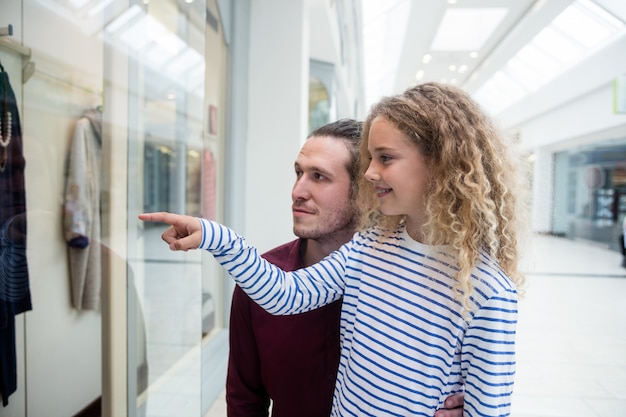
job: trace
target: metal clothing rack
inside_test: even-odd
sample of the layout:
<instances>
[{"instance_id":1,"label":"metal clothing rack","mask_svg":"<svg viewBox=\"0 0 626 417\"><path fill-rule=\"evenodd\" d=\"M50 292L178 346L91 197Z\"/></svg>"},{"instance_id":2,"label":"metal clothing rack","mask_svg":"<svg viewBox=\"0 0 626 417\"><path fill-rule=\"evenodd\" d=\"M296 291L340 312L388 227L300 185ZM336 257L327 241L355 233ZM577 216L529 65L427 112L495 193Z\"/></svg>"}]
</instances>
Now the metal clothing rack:
<instances>
[{"instance_id":1,"label":"metal clothing rack","mask_svg":"<svg viewBox=\"0 0 626 417\"><path fill-rule=\"evenodd\" d=\"M0 27L0 47L4 48L17 53L30 59L31 53L31 49L20 44L8 38L13 35L13 28L10 23L7 27Z\"/></svg>"}]
</instances>

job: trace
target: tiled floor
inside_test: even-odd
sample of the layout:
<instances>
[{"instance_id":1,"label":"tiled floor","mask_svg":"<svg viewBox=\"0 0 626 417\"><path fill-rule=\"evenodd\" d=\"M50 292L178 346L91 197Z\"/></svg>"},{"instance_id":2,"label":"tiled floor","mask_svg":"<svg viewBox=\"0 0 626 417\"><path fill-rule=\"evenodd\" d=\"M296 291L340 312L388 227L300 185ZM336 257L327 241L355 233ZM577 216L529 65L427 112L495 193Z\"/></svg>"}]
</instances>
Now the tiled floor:
<instances>
[{"instance_id":1,"label":"tiled floor","mask_svg":"<svg viewBox=\"0 0 626 417\"><path fill-rule=\"evenodd\" d=\"M523 261L523 269L527 274L528 282L526 294L520 304L517 346L518 354L518 371L513 402L512 417L615 417L626 416L626 269L621 268L621 254L583 242L577 242L553 237L539 236L534 238ZM223 392L214 403L205 417L225 417L225 410Z\"/></svg>"},{"instance_id":2,"label":"tiled floor","mask_svg":"<svg viewBox=\"0 0 626 417\"><path fill-rule=\"evenodd\" d=\"M516 417L607 417L626 416L626 269L621 268L621 254L584 243L550 237L537 237L534 242L524 268L528 273L527 294L520 304L517 346L518 350L518 368L512 415Z\"/></svg>"}]
</instances>

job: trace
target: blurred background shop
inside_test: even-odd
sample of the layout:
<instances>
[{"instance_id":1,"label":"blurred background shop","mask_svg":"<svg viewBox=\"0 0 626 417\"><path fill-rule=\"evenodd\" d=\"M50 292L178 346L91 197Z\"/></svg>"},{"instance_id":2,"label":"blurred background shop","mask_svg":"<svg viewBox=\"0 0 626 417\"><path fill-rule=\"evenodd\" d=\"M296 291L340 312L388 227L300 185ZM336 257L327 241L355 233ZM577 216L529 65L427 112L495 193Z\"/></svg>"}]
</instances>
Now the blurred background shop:
<instances>
[{"instance_id":1,"label":"blurred background shop","mask_svg":"<svg viewBox=\"0 0 626 417\"><path fill-rule=\"evenodd\" d=\"M203 417L221 404L226 370L228 313L233 284L207 252L171 253L159 239L164 227L137 222L138 212L173 211L216 219L234 228L262 251L292 239L290 206L293 160L309 130L342 117L364 118L371 104L384 95L395 94L416 83L433 80L455 84L469 91L493 116L525 155L532 172L532 230L538 235L586 245L618 257L622 221L626 212L626 3L620 0L4 0L0 2L0 230L2 257L0 276L1 394L0 417L137 416ZM15 229L25 234L26 242L7 239Z\"/></svg>"}]
</instances>

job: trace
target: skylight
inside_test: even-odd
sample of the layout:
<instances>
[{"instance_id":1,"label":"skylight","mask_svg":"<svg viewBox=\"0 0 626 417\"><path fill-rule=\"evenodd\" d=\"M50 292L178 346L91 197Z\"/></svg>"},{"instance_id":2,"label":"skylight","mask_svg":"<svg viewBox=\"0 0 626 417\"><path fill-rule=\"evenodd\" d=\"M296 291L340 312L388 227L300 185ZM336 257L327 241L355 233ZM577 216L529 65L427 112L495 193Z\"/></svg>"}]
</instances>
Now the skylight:
<instances>
[{"instance_id":1,"label":"skylight","mask_svg":"<svg viewBox=\"0 0 626 417\"><path fill-rule=\"evenodd\" d=\"M581 61L611 40L625 31L625 24L593 3L587 0L578 0L567 8L515 55L476 92L475 97L482 105L493 113L499 113L539 88L557 76Z\"/></svg>"},{"instance_id":2,"label":"skylight","mask_svg":"<svg viewBox=\"0 0 626 417\"><path fill-rule=\"evenodd\" d=\"M508 10L504 8L449 8L446 11L432 43L431 49L436 50L452 50L456 51L463 50L479 50L485 42L502 21L506 15Z\"/></svg>"}]
</instances>

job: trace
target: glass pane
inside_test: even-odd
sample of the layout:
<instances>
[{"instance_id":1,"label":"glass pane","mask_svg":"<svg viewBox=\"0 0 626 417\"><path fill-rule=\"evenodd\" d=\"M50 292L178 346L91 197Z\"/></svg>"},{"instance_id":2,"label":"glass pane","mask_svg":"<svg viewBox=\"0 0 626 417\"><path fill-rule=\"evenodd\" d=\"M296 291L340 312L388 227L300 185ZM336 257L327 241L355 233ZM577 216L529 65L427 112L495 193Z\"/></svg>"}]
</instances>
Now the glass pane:
<instances>
[{"instance_id":1,"label":"glass pane","mask_svg":"<svg viewBox=\"0 0 626 417\"><path fill-rule=\"evenodd\" d=\"M202 178L199 184L201 200L200 209L203 218L224 220L224 184L223 167L226 131L225 125L228 52L225 40L226 36L220 16L229 15L229 11L219 10L216 0L206 0L206 47L205 51L207 70L201 73L201 80L195 82L204 82L205 102L205 123L203 133L203 147L198 156L202 165ZM223 407L223 399L220 395L224 392L225 385L228 349L226 312L226 306L230 304L231 291L227 291L225 282L230 283L230 278L226 276L222 267L207 253L203 253L201 284L201 323L202 343L201 356L202 388L201 415L205 416L210 411L214 414L213 407ZM221 2L222 6L229 7L225 2Z\"/></svg>"},{"instance_id":2,"label":"glass pane","mask_svg":"<svg viewBox=\"0 0 626 417\"><path fill-rule=\"evenodd\" d=\"M135 222L137 213L152 211L168 211L193 215L201 215L201 196L203 137L206 115L204 111L205 4L201 2L183 3L172 1L149 2L143 8L135 5L119 15L106 29L108 43L129 52L128 144L128 206L129 230L128 243L130 260L128 297L129 357L129 398L136 397L136 407L129 406L129 415L164 417L197 417L201 415L202 292L203 254L197 250L183 253L169 251L160 236L165 229L164 224L142 223Z\"/></svg>"}]
</instances>

